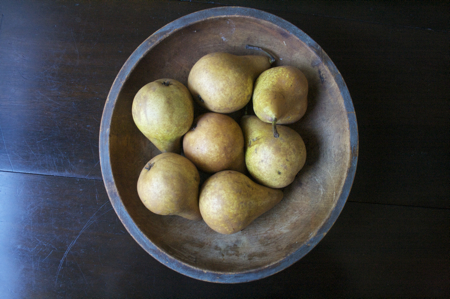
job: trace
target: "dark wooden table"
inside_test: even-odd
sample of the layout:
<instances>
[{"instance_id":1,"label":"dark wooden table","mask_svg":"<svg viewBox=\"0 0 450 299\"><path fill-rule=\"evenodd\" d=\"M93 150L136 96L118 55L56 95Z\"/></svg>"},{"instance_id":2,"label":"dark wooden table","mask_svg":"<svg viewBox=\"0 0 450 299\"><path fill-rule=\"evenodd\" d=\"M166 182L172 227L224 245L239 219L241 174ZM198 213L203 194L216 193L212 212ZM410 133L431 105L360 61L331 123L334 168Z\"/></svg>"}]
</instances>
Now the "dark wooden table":
<instances>
[{"instance_id":1,"label":"dark wooden table","mask_svg":"<svg viewBox=\"0 0 450 299\"><path fill-rule=\"evenodd\" d=\"M322 297L450 297L450 6L448 1L425 2L351 1L342 2L314 1L160 1L24 1L2 0L0 4L0 298L124 298L147 297L193 298ZM174 272L147 254L127 233L111 206L102 181L98 150L99 126L106 97L118 71L137 46L156 30L179 17L200 10L225 5L238 5L261 9L285 19L300 28L322 46L341 72L350 90L358 119L360 143L359 161L353 188L342 213L328 234L309 254L289 268L273 276L249 283L226 285L198 281Z\"/></svg>"}]
</instances>

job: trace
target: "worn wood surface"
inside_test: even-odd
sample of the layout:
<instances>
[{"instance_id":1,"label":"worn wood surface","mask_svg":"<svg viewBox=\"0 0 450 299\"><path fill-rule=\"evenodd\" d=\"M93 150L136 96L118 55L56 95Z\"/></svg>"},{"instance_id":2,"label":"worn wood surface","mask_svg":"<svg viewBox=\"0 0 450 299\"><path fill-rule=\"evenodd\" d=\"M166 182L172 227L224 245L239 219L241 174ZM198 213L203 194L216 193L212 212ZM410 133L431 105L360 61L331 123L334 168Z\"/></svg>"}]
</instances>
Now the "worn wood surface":
<instances>
[{"instance_id":1,"label":"worn wood surface","mask_svg":"<svg viewBox=\"0 0 450 299\"><path fill-rule=\"evenodd\" d=\"M296 3L292 1L223 1L217 3L178 1L130 1L125 6L122 2L56 1L6 1L0 2L0 291L8 298L109 297L233 297L364 296L421 296L448 297L450 293L450 239L449 230L450 166L449 70L449 4L444 1L411 3L376 1L347 2L343 5L322 1ZM357 174L347 205L328 235L308 255L285 271L260 281L236 285L216 285L187 278L165 267L146 254L126 232L111 207L103 187L98 159L98 129L105 99L117 72L134 49L153 32L176 18L195 11L222 5L240 5L263 9L287 20L303 30L322 46L341 72L349 88L358 118L360 138L360 150Z\"/></svg>"}]
</instances>

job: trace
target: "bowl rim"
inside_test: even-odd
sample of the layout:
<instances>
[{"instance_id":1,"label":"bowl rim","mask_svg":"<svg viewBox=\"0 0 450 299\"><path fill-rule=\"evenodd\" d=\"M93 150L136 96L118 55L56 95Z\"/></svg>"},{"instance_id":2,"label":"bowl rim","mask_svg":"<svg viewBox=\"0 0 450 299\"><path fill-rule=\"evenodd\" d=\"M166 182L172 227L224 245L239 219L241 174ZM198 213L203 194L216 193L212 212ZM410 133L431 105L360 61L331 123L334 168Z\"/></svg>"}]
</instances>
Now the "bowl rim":
<instances>
[{"instance_id":1,"label":"bowl rim","mask_svg":"<svg viewBox=\"0 0 450 299\"><path fill-rule=\"evenodd\" d=\"M201 10L181 17L169 23L155 32L139 45L126 61L120 70L113 83L105 103L100 126L99 149L100 162L103 180L109 198L114 209L120 220L130 234L143 249L161 263L175 271L192 278L209 282L224 283L237 283L248 282L261 279L279 272L290 266L302 258L320 242L333 225L340 214L348 198L354 179L357 165L359 146L357 121L355 112L348 88L340 73L329 57L318 44L305 33L293 24L279 17L261 10L237 6L228 6ZM116 102L123 85L140 60L154 47L172 33L192 24L204 21L208 18L243 16L263 20L274 24L286 30L308 45L322 61L334 78L343 99L349 125L351 156L342 190L334 208L317 232L304 244L298 249L283 259L263 267L241 272L219 272L200 269L180 261L168 255L160 249L147 238L127 212L117 189L111 167L109 150L110 142L110 125Z\"/></svg>"}]
</instances>

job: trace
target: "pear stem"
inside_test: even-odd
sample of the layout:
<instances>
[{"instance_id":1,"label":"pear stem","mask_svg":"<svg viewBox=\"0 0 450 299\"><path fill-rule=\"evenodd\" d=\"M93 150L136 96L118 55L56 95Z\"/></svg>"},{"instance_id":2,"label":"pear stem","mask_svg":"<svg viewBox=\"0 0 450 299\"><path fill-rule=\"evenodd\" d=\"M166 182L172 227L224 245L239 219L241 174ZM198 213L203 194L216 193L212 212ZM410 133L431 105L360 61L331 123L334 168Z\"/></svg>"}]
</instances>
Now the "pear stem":
<instances>
[{"instance_id":1,"label":"pear stem","mask_svg":"<svg viewBox=\"0 0 450 299\"><path fill-rule=\"evenodd\" d=\"M153 163L150 163L144 168L149 171L153 166L155 163L156 162L151 162Z\"/></svg>"},{"instance_id":2,"label":"pear stem","mask_svg":"<svg viewBox=\"0 0 450 299\"><path fill-rule=\"evenodd\" d=\"M276 126L277 118L275 118L272 123L272 128L274 137L277 138L279 137L279 134L276 128Z\"/></svg>"},{"instance_id":3,"label":"pear stem","mask_svg":"<svg viewBox=\"0 0 450 299\"><path fill-rule=\"evenodd\" d=\"M246 45L246 49L249 49L261 51L266 54L269 58L269 63L272 64L274 63L276 59L275 59L274 55L269 52L266 50L260 47L251 45Z\"/></svg>"}]
</instances>

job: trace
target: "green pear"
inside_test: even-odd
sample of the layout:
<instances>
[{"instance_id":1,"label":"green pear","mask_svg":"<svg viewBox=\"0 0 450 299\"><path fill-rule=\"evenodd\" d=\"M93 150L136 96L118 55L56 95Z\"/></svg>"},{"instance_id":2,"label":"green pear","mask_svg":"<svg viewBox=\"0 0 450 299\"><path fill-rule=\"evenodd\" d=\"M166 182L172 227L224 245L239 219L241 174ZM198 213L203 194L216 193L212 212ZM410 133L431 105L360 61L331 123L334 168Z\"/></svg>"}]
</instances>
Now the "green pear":
<instances>
[{"instance_id":1,"label":"green pear","mask_svg":"<svg viewBox=\"0 0 450 299\"><path fill-rule=\"evenodd\" d=\"M199 203L201 215L208 226L217 232L223 234L232 234L242 230L252 223L255 219L271 209L283 199L283 191L265 187L254 182L245 175L239 172L226 170L215 174L206 180L201 189Z\"/></svg>"},{"instance_id":2,"label":"green pear","mask_svg":"<svg viewBox=\"0 0 450 299\"><path fill-rule=\"evenodd\" d=\"M213 112L226 113L230 113L238 110L244 107L251 99L255 79L265 70L269 68L274 59L268 55L264 56L260 55L248 55L242 56L226 53L216 52L205 55L195 63L190 72L188 78L188 87L196 101L203 107Z\"/></svg>"},{"instance_id":3,"label":"green pear","mask_svg":"<svg viewBox=\"0 0 450 299\"><path fill-rule=\"evenodd\" d=\"M244 149L244 139L242 131L238 123L232 118L226 115L217 113L210 112L201 115L195 119L192 129L186 133L183 139L183 149L184 155L198 167L198 169L208 173L212 173L228 169L245 172Z\"/></svg>"},{"instance_id":4,"label":"green pear","mask_svg":"<svg viewBox=\"0 0 450 299\"><path fill-rule=\"evenodd\" d=\"M260 120L272 124L275 138L278 134L276 128L276 124L290 124L295 122L304 116L307 107L308 82L305 76L298 68L291 66L279 66L264 71L256 80L252 99L254 111Z\"/></svg>"},{"instance_id":5,"label":"green pear","mask_svg":"<svg viewBox=\"0 0 450 299\"><path fill-rule=\"evenodd\" d=\"M160 215L177 215L190 220L201 220L201 215L199 211L198 200L200 177L197 169L188 159L178 154L172 153L163 153L156 156L149 161L142 170L138 179L137 186L138 194L145 207L154 213Z\"/></svg>"},{"instance_id":6,"label":"green pear","mask_svg":"<svg viewBox=\"0 0 450 299\"><path fill-rule=\"evenodd\" d=\"M135 123L139 130L162 152L171 152L180 153L181 147L181 138L190 128L192 124L194 116L194 106L192 97L187 87L175 79L160 79L147 84L140 89L135 96L132 105L132 116Z\"/></svg>"},{"instance_id":7,"label":"green pear","mask_svg":"<svg viewBox=\"0 0 450 299\"><path fill-rule=\"evenodd\" d=\"M257 182L271 188L283 188L292 183L298 173L304 166L306 159L306 148L303 140L299 134L294 130L286 126L279 125L278 130L281 135L277 138L273 137L272 125L264 122L255 116L247 116L242 116L241 123L241 127L244 133L245 149L245 160L248 171L255 180Z\"/></svg>"}]
</instances>

